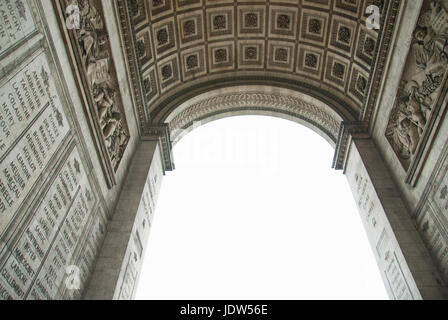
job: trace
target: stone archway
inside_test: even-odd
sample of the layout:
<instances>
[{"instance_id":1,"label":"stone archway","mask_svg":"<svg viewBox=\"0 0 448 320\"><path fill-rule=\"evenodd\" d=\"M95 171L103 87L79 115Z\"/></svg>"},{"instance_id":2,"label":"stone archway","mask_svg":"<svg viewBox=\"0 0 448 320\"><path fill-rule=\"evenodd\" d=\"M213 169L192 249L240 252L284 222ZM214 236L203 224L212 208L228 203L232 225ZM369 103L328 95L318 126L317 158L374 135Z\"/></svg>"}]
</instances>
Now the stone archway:
<instances>
[{"instance_id":1,"label":"stone archway","mask_svg":"<svg viewBox=\"0 0 448 320\"><path fill-rule=\"evenodd\" d=\"M331 168L334 149L324 138L311 129L299 123L273 115L244 112L198 123L173 146L176 169L164 176L156 211L136 291L135 299L285 299L389 299L369 245L345 175L340 171Z\"/></svg>"},{"instance_id":2,"label":"stone archway","mask_svg":"<svg viewBox=\"0 0 448 320\"><path fill-rule=\"evenodd\" d=\"M424 252L416 253L414 248L423 246L422 241L412 222L404 203L373 142L362 123L346 121L330 107L317 99L291 90L269 87L232 86L198 95L179 104L171 113L166 115L164 124L151 126L150 135L143 138L136 152L133 164L126 181L111 224L113 229L106 235L105 243L85 298L90 299L132 299L141 264L140 256L146 245L146 240L163 174L169 163L174 167L171 155L171 141L176 142L189 130L198 125L221 118L241 114L260 114L287 118L307 126L323 137L335 148L334 168L344 170L359 210L387 290L392 299L418 299L443 297L443 289L427 290L427 281L428 277L436 281L442 281ZM426 269L422 269L422 264L426 264Z\"/></svg>"},{"instance_id":3,"label":"stone archway","mask_svg":"<svg viewBox=\"0 0 448 320\"><path fill-rule=\"evenodd\" d=\"M164 171L174 169L171 145L195 124L234 114L263 114L285 117L310 127L327 139L335 148L333 167L346 173L390 296L397 299L447 298L448 266L448 134L447 107L448 74L445 40L448 17L448 0L384 1L311 0L293 1L258 1L253 7L245 1L180 0L11 1L6 17L15 22L17 36L3 38L0 50L1 129L7 139L0 135L0 299L18 299L131 298L157 197ZM381 17L380 30L370 30L365 23L368 18L365 9L373 2L379 6ZM80 5L80 18L86 30L69 28L66 23L69 4ZM78 291L66 286L66 267L78 266L81 284ZM433 30L421 41L421 28ZM419 70L426 65L429 74Z\"/></svg>"},{"instance_id":4,"label":"stone archway","mask_svg":"<svg viewBox=\"0 0 448 320\"><path fill-rule=\"evenodd\" d=\"M322 102L310 96L293 90L270 86L249 86L235 86L212 90L206 93L201 94L180 104L177 108L163 118L163 122L168 124L171 131L171 140L175 143L181 139L185 134L200 123L201 124L228 116L248 114L266 115L288 119L309 127L321 136L335 148L339 131L343 118Z\"/></svg>"}]
</instances>

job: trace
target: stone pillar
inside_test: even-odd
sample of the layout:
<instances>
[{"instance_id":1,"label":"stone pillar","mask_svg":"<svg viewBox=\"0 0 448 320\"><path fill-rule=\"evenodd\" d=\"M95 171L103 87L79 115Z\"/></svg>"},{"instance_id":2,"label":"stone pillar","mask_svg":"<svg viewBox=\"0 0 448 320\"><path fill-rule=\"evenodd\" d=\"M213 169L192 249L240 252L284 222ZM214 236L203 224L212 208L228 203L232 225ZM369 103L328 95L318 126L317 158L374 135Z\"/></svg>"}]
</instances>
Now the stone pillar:
<instances>
[{"instance_id":1,"label":"stone pillar","mask_svg":"<svg viewBox=\"0 0 448 320\"><path fill-rule=\"evenodd\" d=\"M140 270L157 198L164 172L163 157L159 139L143 138L135 154L112 219L108 224L106 236L88 287L84 295L84 299L100 299L104 300L119 299L133 299Z\"/></svg>"},{"instance_id":2,"label":"stone pillar","mask_svg":"<svg viewBox=\"0 0 448 320\"><path fill-rule=\"evenodd\" d=\"M341 157L344 169L357 205L371 245L388 292L391 299L447 299L447 289L420 236L409 212L389 172L372 139L365 132L361 124L357 123L353 125L344 125L349 138L345 145L345 156ZM339 142L339 146L345 144Z\"/></svg>"}]
</instances>

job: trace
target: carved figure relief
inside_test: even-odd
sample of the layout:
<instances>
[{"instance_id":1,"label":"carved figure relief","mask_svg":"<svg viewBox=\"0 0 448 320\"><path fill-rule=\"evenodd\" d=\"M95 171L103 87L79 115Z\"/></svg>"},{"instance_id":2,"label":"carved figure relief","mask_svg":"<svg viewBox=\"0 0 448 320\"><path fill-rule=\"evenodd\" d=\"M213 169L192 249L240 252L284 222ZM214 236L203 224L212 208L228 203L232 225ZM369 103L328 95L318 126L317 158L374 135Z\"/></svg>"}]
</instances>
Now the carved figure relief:
<instances>
[{"instance_id":1,"label":"carved figure relief","mask_svg":"<svg viewBox=\"0 0 448 320\"><path fill-rule=\"evenodd\" d=\"M71 35L75 53L81 62L78 66L80 72L85 80L85 88L91 115L95 124L96 131L100 133L102 142L107 150L108 160L114 172L116 172L129 140L129 133L126 122L114 67L113 66L112 55L108 36L102 13L101 3L97 1L79 0L72 0L65 3L78 6L80 13L80 28L73 30ZM144 49L144 44L140 44L140 49Z\"/></svg>"},{"instance_id":2,"label":"carved figure relief","mask_svg":"<svg viewBox=\"0 0 448 320\"><path fill-rule=\"evenodd\" d=\"M427 132L427 125L430 120L439 110L435 110L435 106L438 100L448 68L448 13L439 0L425 3L426 7L422 12L414 31L410 51L406 63L405 69L390 117L386 132L386 136L405 169L407 170L415 156L422 139Z\"/></svg>"}]
</instances>

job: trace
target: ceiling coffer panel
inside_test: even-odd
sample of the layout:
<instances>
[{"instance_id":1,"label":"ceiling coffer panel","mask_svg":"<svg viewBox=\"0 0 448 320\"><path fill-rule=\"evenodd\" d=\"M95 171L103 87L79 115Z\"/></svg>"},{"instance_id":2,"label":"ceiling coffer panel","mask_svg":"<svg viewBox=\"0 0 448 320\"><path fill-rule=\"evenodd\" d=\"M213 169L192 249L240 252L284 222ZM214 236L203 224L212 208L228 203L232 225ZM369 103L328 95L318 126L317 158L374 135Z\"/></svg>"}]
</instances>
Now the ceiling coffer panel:
<instances>
[{"instance_id":1,"label":"ceiling coffer panel","mask_svg":"<svg viewBox=\"0 0 448 320\"><path fill-rule=\"evenodd\" d=\"M277 79L288 79L289 83L305 84L316 92L316 96L341 97L346 113L355 119L360 117L368 94L370 81L378 50L381 31L366 28L366 20L369 15L365 13L367 6L374 4L384 11L383 1L341 0L254 1L190 0L119 0L117 6L121 21L124 40L133 47L127 49L128 61L133 64L136 72L134 84L142 98L141 105L137 105L143 128L164 111L168 99L188 90L190 85L205 83L212 77L218 83L219 77L258 75L269 81L270 74Z\"/></svg>"}]
</instances>

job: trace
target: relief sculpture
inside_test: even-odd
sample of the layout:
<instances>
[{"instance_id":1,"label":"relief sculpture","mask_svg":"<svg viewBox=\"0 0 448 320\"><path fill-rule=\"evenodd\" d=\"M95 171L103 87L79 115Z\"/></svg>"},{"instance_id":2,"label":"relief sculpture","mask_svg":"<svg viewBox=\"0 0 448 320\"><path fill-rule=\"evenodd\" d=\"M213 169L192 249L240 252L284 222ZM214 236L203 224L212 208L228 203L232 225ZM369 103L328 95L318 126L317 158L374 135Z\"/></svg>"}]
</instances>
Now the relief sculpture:
<instances>
[{"instance_id":1,"label":"relief sculpture","mask_svg":"<svg viewBox=\"0 0 448 320\"><path fill-rule=\"evenodd\" d=\"M75 53L78 53L78 58L82 68L81 72L83 76L89 102L91 115L95 124L96 131L100 133L101 139L107 150L108 159L114 172L116 172L129 140L129 135L114 67L112 57L108 34L102 14L102 10L100 2L91 0L74 0L70 1L65 1L65 5L73 5L79 7L80 17L80 29L73 29L72 40Z\"/></svg>"},{"instance_id":2,"label":"relief sculpture","mask_svg":"<svg viewBox=\"0 0 448 320\"><path fill-rule=\"evenodd\" d=\"M418 148L427 133L428 123L440 110L436 106L442 90L448 67L448 13L441 1L433 1L424 3L424 8L414 31L410 50L401 82L399 86L394 106L392 110L386 132L386 136L406 171L417 154Z\"/></svg>"}]
</instances>

